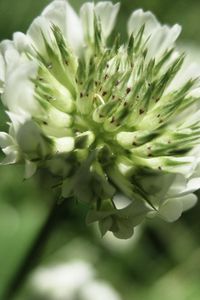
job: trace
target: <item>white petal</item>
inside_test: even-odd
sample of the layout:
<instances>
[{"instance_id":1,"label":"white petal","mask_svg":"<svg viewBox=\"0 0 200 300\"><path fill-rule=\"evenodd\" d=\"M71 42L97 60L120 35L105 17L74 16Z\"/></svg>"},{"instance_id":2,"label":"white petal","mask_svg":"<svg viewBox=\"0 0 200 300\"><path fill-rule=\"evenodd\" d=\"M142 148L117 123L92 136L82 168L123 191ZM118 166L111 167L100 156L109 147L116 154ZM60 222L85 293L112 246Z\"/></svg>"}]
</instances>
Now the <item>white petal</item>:
<instances>
[{"instance_id":1,"label":"white petal","mask_svg":"<svg viewBox=\"0 0 200 300\"><path fill-rule=\"evenodd\" d=\"M160 207L158 214L160 217L169 222L171 222L175 221L181 216L183 209L181 202L179 198L172 198L168 200Z\"/></svg>"},{"instance_id":2,"label":"white petal","mask_svg":"<svg viewBox=\"0 0 200 300\"><path fill-rule=\"evenodd\" d=\"M92 40L93 42L94 36L94 3L90 2L92 3L85 3L81 8L80 13L83 26L85 40L90 42Z\"/></svg>"},{"instance_id":3,"label":"white petal","mask_svg":"<svg viewBox=\"0 0 200 300\"><path fill-rule=\"evenodd\" d=\"M72 123L72 116L69 114L63 112L59 110L52 106L49 106L48 109L48 113L46 110L46 116L44 116L44 120L46 120L46 121L50 127L60 127L61 129L69 127Z\"/></svg>"},{"instance_id":4,"label":"white petal","mask_svg":"<svg viewBox=\"0 0 200 300\"><path fill-rule=\"evenodd\" d=\"M13 41L9 40L3 40L0 44L0 49L3 56L5 56L5 54L7 50L11 50L15 49Z\"/></svg>"},{"instance_id":5,"label":"white petal","mask_svg":"<svg viewBox=\"0 0 200 300\"><path fill-rule=\"evenodd\" d=\"M165 95L175 90L177 90L180 88L189 80L195 79L199 77L200 75L200 67L198 64L194 63L189 63L191 64L183 64L182 68L181 69L177 74L169 86L165 91L164 95ZM195 92L194 95L195 97ZM191 94L192 96L192 93Z\"/></svg>"},{"instance_id":6,"label":"white petal","mask_svg":"<svg viewBox=\"0 0 200 300\"><path fill-rule=\"evenodd\" d=\"M196 204L198 199L196 195L194 194L187 194L189 195L185 195L184 197L181 197L181 201L183 209L183 211L185 211L191 208Z\"/></svg>"},{"instance_id":7,"label":"white petal","mask_svg":"<svg viewBox=\"0 0 200 300\"><path fill-rule=\"evenodd\" d=\"M60 0L62 1L54 1L49 5L46 7L42 14L42 16L43 16L52 23L58 26L61 30L66 39L70 44L71 47L78 53L80 52L80 48L82 48L83 44L83 35L81 23L80 19L68 2L64 1Z\"/></svg>"},{"instance_id":8,"label":"white petal","mask_svg":"<svg viewBox=\"0 0 200 300\"><path fill-rule=\"evenodd\" d=\"M36 152L38 149L38 145L40 145L43 141L41 135L41 131L39 127L33 121L29 120L20 127L17 133L17 141L21 149L26 153Z\"/></svg>"},{"instance_id":9,"label":"white petal","mask_svg":"<svg viewBox=\"0 0 200 300\"><path fill-rule=\"evenodd\" d=\"M13 164L19 161L19 156L20 158L19 152L16 146L10 146L6 148L5 148L3 152L7 155L6 156L5 158L1 163L1 165Z\"/></svg>"},{"instance_id":10,"label":"white petal","mask_svg":"<svg viewBox=\"0 0 200 300\"><path fill-rule=\"evenodd\" d=\"M15 114L17 113L9 112L7 111L6 113L8 116L11 122L11 125L9 129L11 133L11 136L16 136L16 134L20 128L24 123L30 119L30 114L25 113L24 111L20 111L20 113Z\"/></svg>"},{"instance_id":11,"label":"white petal","mask_svg":"<svg viewBox=\"0 0 200 300\"><path fill-rule=\"evenodd\" d=\"M50 22L45 18L40 16L35 19L29 28L27 32L27 36L29 37L32 42L33 47L42 55L45 56L47 55L44 39L45 38L48 43L51 44L52 39L53 35Z\"/></svg>"},{"instance_id":12,"label":"white petal","mask_svg":"<svg viewBox=\"0 0 200 300\"><path fill-rule=\"evenodd\" d=\"M181 27L177 24L171 28L167 26L160 26L154 30L147 44L148 50L147 56L147 60L149 60L153 57L157 58L161 56L166 50L171 48L177 39L180 34L181 30Z\"/></svg>"},{"instance_id":13,"label":"white petal","mask_svg":"<svg viewBox=\"0 0 200 300\"><path fill-rule=\"evenodd\" d=\"M145 25L144 36L145 39L149 38L147 45L148 51L146 59L147 63L152 57L157 58L161 56L167 49L171 48L178 37L181 31L181 27L177 24L172 27L171 28L165 25L162 27L155 17L151 12L145 12L141 9L134 11L130 18L128 22L128 34L131 35L132 34L136 35L142 26Z\"/></svg>"},{"instance_id":14,"label":"white petal","mask_svg":"<svg viewBox=\"0 0 200 300\"><path fill-rule=\"evenodd\" d=\"M169 158L172 164L173 162L174 164L174 166L167 166L165 170L173 173L178 173L182 174L187 178L189 178L193 172L194 170L194 168L195 158L191 156L187 156L189 157L173 157ZM177 162L177 166L176 164Z\"/></svg>"},{"instance_id":15,"label":"white petal","mask_svg":"<svg viewBox=\"0 0 200 300\"><path fill-rule=\"evenodd\" d=\"M2 96L2 100L5 106L8 107L11 112L19 113L23 110L33 114L39 109L39 105L34 96L34 83L30 80L35 78L37 74L37 69L38 67L36 63L29 61L25 59L20 59L19 63L10 67L6 80L5 84L4 93Z\"/></svg>"},{"instance_id":16,"label":"white petal","mask_svg":"<svg viewBox=\"0 0 200 300\"><path fill-rule=\"evenodd\" d=\"M0 50L3 56L5 65L5 78L6 76L6 75L9 71L12 68L17 64L18 64L20 59L20 55L16 48L15 47L13 41L8 40L4 40L0 45Z\"/></svg>"},{"instance_id":17,"label":"white petal","mask_svg":"<svg viewBox=\"0 0 200 300\"><path fill-rule=\"evenodd\" d=\"M119 193L115 195L113 199L113 201L117 209L122 209L126 207L130 204L131 204L131 200L124 195Z\"/></svg>"},{"instance_id":18,"label":"white petal","mask_svg":"<svg viewBox=\"0 0 200 300\"><path fill-rule=\"evenodd\" d=\"M199 120L200 116L200 110L199 112L200 104L198 100L198 102L196 101L195 103L184 110L178 114L173 117L171 123L175 125L175 127L177 123L179 127L180 128L184 128L191 127L190 123L191 124L195 124L194 123ZM189 96L190 92L188 95ZM181 127L180 125L181 123Z\"/></svg>"},{"instance_id":19,"label":"white petal","mask_svg":"<svg viewBox=\"0 0 200 300\"><path fill-rule=\"evenodd\" d=\"M145 29L144 33L147 37L148 36L157 28L160 27L160 23L159 23L154 15L150 12L149 11L145 12L141 9L137 9L139 10L134 11L130 17L128 23L128 33L130 36L133 32L134 35L137 34L141 27L145 24Z\"/></svg>"},{"instance_id":20,"label":"white petal","mask_svg":"<svg viewBox=\"0 0 200 300\"><path fill-rule=\"evenodd\" d=\"M31 47L31 41L29 37L23 33L21 32L15 32L13 35L13 40L15 48L21 53L24 51L26 51L30 49Z\"/></svg>"},{"instance_id":21,"label":"white petal","mask_svg":"<svg viewBox=\"0 0 200 300\"><path fill-rule=\"evenodd\" d=\"M81 8L80 14L81 16L84 32L85 37L86 41L93 42L94 40L94 16L95 14L100 21L101 22L102 34L106 40L111 33L114 27L119 9L120 5L118 3L114 5L110 2L99 2L95 5L94 3L86 2Z\"/></svg>"},{"instance_id":22,"label":"white petal","mask_svg":"<svg viewBox=\"0 0 200 300\"><path fill-rule=\"evenodd\" d=\"M112 2L98 2L95 7L95 12L96 14L100 19L101 20L102 32L105 38L107 39L111 33L115 25L116 19L120 8L120 4L118 3L114 5L113 6Z\"/></svg>"},{"instance_id":23,"label":"white petal","mask_svg":"<svg viewBox=\"0 0 200 300\"><path fill-rule=\"evenodd\" d=\"M169 189L167 192L167 196L172 197L179 194L184 190L186 189L187 181L184 175L178 174L177 176L176 174L174 180Z\"/></svg>"},{"instance_id":24,"label":"white petal","mask_svg":"<svg viewBox=\"0 0 200 300\"><path fill-rule=\"evenodd\" d=\"M167 200L166 200L164 204L160 206L158 214L159 216L167 221L171 222L175 221L181 216L182 212L191 208L196 204L197 200L198 199L196 195L189 193L191 194L184 195L180 197L175 198L171 198Z\"/></svg>"},{"instance_id":25,"label":"white petal","mask_svg":"<svg viewBox=\"0 0 200 300\"><path fill-rule=\"evenodd\" d=\"M29 120L21 126L17 133L16 139L19 146L22 151L29 157L28 159L38 158L43 158L52 153L53 147L53 141L52 141L44 135L41 129L34 121L30 120Z\"/></svg>"},{"instance_id":26,"label":"white petal","mask_svg":"<svg viewBox=\"0 0 200 300\"><path fill-rule=\"evenodd\" d=\"M35 173L37 169L37 164L30 161L26 160L25 165L25 171L24 178L27 179L33 176Z\"/></svg>"},{"instance_id":27,"label":"white petal","mask_svg":"<svg viewBox=\"0 0 200 300\"><path fill-rule=\"evenodd\" d=\"M200 178L193 178L189 180L186 187L182 192L183 193L190 193L195 191L199 189L200 187Z\"/></svg>"},{"instance_id":28,"label":"white petal","mask_svg":"<svg viewBox=\"0 0 200 300\"><path fill-rule=\"evenodd\" d=\"M0 132L0 146L2 149L2 150L6 156L5 158L0 164L3 165L16 163L19 159L19 153L17 147L17 146L14 140L11 136L4 132Z\"/></svg>"},{"instance_id":29,"label":"white petal","mask_svg":"<svg viewBox=\"0 0 200 300\"><path fill-rule=\"evenodd\" d=\"M4 132L0 132L0 146L1 148L5 148L11 145L13 145L14 141L12 137L8 134Z\"/></svg>"},{"instance_id":30,"label":"white petal","mask_svg":"<svg viewBox=\"0 0 200 300\"><path fill-rule=\"evenodd\" d=\"M2 55L0 52L0 93L2 93L4 88L5 72L5 63Z\"/></svg>"},{"instance_id":31,"label":"white petal","mask_svg":"<svg viewBox=\"0 0 200 300\"><path fill-rule=\"evenodd\" d=\"M71 152L74 148L74 138L72 137L62 137L64 138L60 138L54 139L55 146L56 152L57 153L64 153Z\"/></svg>"},{"instance_id":32,"label":"white petal","mask_svg":"<svg viewBox=\"0 0 200 300\"><path fill-rule=\"evenodd\" d=\"M161 156L163 157L145 158L138 158L142 164L143 164L151 168L156 170L159 169L159 165L162 169L163 166L163 170L167 172L178 174L182 174L187 178L188 178L193 174L196 162L196 160L194 156L179 157L167 156Z\"/></svg>"}]
</instances>

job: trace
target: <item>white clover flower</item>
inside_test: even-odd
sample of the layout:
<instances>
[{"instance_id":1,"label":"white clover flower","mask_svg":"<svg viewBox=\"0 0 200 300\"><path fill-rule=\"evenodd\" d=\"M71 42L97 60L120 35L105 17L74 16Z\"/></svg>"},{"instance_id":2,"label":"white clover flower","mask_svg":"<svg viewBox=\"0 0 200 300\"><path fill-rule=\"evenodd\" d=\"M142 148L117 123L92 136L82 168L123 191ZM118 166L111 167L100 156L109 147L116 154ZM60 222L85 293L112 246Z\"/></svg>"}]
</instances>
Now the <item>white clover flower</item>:
<instances>
[{"instance_id":1,"label":"white clover flower","mask_svg":"<svg viewBox=\"0 0 200 300\"><path fill-rule=\"evenodd\" d=\"M121 298L117 292L107 283L103 281L98 280L93 280L83 287L80 293L80 300L94 300L92 299L100 300L104 299L105 300L121 300Z\"/></svg>"},{"instance_id":2,"label":"white clover flower","mask_svg":"<svg viewBox=\"0 0 200 300\"><path fill-rule=\"evenodd\" d=\"M86 262L82 261L71 261L73 262L46 267L41 267L36 270L33 274L30 281L30 285L33 291L39 296L53 300L70 300L74 299L78 291L89 282L93 280L94 275L94 271L90 264Z\"/></svg>"},{"instance_id":3,"label":"white clover flower","mask_svg":"<svg viewBox=\"0 0 200 300\"><path fill-rule=\"evenodd\" d=\"M53 266L45 267L41 267L36 270L30 278L30 285L31 289L35 296L41 299L56 300L77 300L75 299L86 300L100 299L109 300L120 300L121 298L111 285L106 282L95 279L96 275L92 265L84 261L72 261L68 263Z\"/></svg>"},{"instance_id":4,"label":"white clover flower","mask_svg":"<svg viewBox=\"0 0 200 300\"><path fill-rule=\"evenodd\" d=\"M120 4L113 5L111 2L85 3L81 8L79 17L65 0L58 0L51 3L31 25L26 34L18 32L13 35L13 41L3 41L0 45L0 89L9 119L9 133L1 132L0 137L0 144L7 158L1 163L25 163L25 177L33 175L37 168L45 167L61 180L62 196L66 198L73 197L79 201L88 203L91 209L87 217L88 223L98 221L102 235L111 230L118 238L129 238L133 233L133 228L144 220L145 216L157 215L169 221L175 221L183 211L193 206L198 198L192 193L200 187L199 162L200 132L200 117L199 100L200 96L199 67L191 63L184 62L184 55L176 49L175 42L181 31L179 24L171 27L161 25L152 13L139 10L133 12L128 22L128 43L120 44L119 36L113 41L107 42L113 29ZM119 192L125 195L129 203L124 208L117 208L115 197Z\"/></svg>"}]
</instances>

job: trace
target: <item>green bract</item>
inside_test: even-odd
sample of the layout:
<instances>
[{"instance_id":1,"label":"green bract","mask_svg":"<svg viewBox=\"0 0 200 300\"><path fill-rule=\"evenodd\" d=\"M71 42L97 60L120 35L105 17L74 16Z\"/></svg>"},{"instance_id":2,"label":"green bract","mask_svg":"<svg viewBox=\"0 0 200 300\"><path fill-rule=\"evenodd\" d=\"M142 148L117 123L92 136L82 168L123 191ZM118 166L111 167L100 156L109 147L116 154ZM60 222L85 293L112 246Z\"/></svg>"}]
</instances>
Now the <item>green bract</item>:
<instances>
[{"instance_id":1,"label":"green bract","mask_svg":"<svg viewBox=\"0 0 200 300\"><path fill-rule=\"evenodd\" d=\"M2 164L17 163L25 163L25 176L30 177L39 167L46 167L59 178L63 198L72 197L79 201L90 204L90 211L87 217L88 223L98 221L102 235L111 230L118 238L129 238L133 233L133 228L143 221L144 217L157 215L169 221L175 221L182 212L195 204L196 196L192 193L200 187L199 160L200 130L200 111L199 107L200 87L198 76L198 67L184 61L184 55L175 48L175 42L180 32L180 27L176 25L172 27L162 26L151 13L140 10L133 12L128 22L128 40L122 45L119 37L108 42L108 38L112 32L120 5L109 2L86 3L81 7L80 18L66 1L59 0L51 3L43 12L41 16L35 19L26 34L18 32L14 34L12 41L3 41L0 46L0 90L2 94L2 100L10 120L8 133L1 132L0 143L6 157Z\"/></svg>"}]
</instances>

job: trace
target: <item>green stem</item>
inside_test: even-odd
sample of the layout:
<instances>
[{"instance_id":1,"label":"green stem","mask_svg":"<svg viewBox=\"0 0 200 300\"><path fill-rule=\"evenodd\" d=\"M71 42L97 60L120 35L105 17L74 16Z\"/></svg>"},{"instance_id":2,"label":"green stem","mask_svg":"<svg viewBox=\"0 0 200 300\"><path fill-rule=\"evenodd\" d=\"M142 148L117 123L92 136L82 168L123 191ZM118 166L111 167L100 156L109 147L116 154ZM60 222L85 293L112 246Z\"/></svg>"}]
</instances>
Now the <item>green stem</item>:
<instances>
[{"instance_id":1,"label":"green stem","mask_svg":"<svg viewBox=\"0 0 200 300\"><path fill-rule=\"evenodd\" d=\"M40 259L42 253L48 239L53 229L59 218L60 214L63 210L63 204L58 205L56 202L52 207L48 216L41 230L30 248L30 250L27 254L22 263L18 271L15 275L9 287L5 293L3 299L6 300L14 300L17 296L18 293L21 289L27 277L33 269L38 263Z\"/></svg>"}]
</instances>

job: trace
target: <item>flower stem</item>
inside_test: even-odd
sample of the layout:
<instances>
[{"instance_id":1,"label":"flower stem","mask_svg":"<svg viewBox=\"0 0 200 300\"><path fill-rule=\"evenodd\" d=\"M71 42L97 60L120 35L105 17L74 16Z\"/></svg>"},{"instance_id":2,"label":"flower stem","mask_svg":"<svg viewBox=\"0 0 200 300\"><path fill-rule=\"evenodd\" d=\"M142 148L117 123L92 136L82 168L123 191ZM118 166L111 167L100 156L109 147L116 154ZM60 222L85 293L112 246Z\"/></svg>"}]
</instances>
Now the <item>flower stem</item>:
<instances>
[{"instance_id":1,"label":"flower stem","mask_svg":"<svg viewBox=\"0 0 200 300\"><path fill-rule=\"evenodd\" d=\"M63 207L63 203L59 205L58 206L57 202L53 204L49 214L45 222L38 235L34 241L23 261L19 269L12 280L10 285L6 291L4 296L3 299L8 300L14 300L17 295L23 286L27 278L27 277L33 269L38 263L40 259L42 253L47 241L48 240L56 222L59 217L61 211L62 213Z\"/></svg>"}]
</instances>

